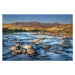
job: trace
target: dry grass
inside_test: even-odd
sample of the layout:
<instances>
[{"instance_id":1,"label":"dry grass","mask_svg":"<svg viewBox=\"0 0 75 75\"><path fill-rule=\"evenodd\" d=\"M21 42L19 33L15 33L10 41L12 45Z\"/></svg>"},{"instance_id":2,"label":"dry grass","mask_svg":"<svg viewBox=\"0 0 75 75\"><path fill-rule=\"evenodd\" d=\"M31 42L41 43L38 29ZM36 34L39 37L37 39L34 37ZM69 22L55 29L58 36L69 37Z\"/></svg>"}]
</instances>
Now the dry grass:
<instances>
[{"instance_id":1,"label":"dry grass","mask_svg":"<svg viewBox=\"0 0 75 75\"><path fill-rule=\"evenodd\" d=\"M73 34L72 30L73 32L73 25L71 24L62 25L51 27L53 28L49 28L37 27L30 27L17 25L9 24L3 24L3 29L14 30L27 30L25 31L34 30L38 30L42 31L40 30L45 31L43 30L48 31L58 33L62 33Z\"/></svg>"}]
</instances>

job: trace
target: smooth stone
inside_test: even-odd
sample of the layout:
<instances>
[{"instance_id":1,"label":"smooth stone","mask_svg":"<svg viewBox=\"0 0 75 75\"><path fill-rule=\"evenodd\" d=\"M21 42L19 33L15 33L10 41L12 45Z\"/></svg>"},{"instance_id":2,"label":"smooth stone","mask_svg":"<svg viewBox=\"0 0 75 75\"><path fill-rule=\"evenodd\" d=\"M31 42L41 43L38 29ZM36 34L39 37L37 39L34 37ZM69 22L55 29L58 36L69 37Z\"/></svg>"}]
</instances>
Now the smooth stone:
<instances>
[{"instance_id":1,"label":"smooth stone","mask_svg":"<svg viewBox=\"0 0 75 75\"><path fill-rule=\"evenodd\" d=\"M18 49L15 45L9 48L12 50L10 51L14 51Z\"/></svg>"},{"instance_id":2,"label":"smooth stone","mask_svg":"<svg viewBox=\"0 0 75 75\"><path fill-rule=\"evenodd\" d=\"M29 45L26 45L22 48L24 49L28 49L33 47Z\"/></svg>"},{"instance_id":3,"label":"smooth stone","mask_svg":"<svg viewBox=\"0 0 75 75\"><path fill-rule=\"evenodd\" d=\"M69 47L69 43L64 43L63 42L62 47L68 48Z\"/></svg>"},{"instance_id":4,"label":"smooth stone","mask_svg":"<svg viewBox=\"0 0 75 75\"><path fill-rule=\"evenodd\" d=\"M46 46L41 48L45 49L49 49L51 47L48 46Z\"/></svg>"},{"instance_id":5,"label":"smooth stone","mask_svg":"<svg viewBox=\"0 0 75 75\"><path fill-rule=\"evenodd\" d=\"M40 39L45 39L45 37L43 36L41 36Z\"/></svg>"},{"instance_id":6,"label":"smooth stone","mask_svg":"<svg viewBox=\"0 0 75 75\"><path fill-rule=\"evenodd\" d=\"M32 48L28 49L27 48L27 53L30 54L36 54L36 51Z\"/></svg>"}]
</instances>

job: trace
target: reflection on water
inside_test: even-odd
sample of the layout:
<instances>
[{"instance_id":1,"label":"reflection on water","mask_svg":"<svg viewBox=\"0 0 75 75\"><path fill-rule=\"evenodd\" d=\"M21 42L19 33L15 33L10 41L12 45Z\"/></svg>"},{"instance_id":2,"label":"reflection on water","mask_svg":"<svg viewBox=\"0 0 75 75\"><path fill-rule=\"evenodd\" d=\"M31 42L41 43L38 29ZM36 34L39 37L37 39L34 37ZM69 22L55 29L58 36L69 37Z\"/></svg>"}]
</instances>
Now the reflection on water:
<instances>
[{"instance_id":1,"label":"reflection on water","mask_svg":"<svg viewBox=\"0 0 75 75\"><path fill-rule=\"evenodd\" d=\"M2 42L3 46L2 52L3 54L2 55L2 59L5 61L40 61L38 60L43 61L62 61L67 60L65 61L73 60L73 48L69 47L70 48L63 48L61 45L64 40L61 39L63 37L56 37L44 35L30 35L33 33L31 32L24 32L20 33L14 33L10 34L6 33L8 34L3 34L2 38L3 36L3 44ZM28 44L33 46L36 50L38 54L38 55L35 56L31 56L27 54L23 55L25 54L17 55L13 56L10 50L10 48L11 46L17 44L15 42L19 43L23 42L22 46L21 44L22 48L24 45L28 45ZM47 37L43 40L39 40L43 43L39 45L32 44L29 42L31 42L35 39L40 39L40 36L42 36ZM46 50L42 48L44 44L47 45L51 46L50 45L53 47L49 47L51 48ZM69 40L71 45L72 45L73 41L73 39L71 39ZM16 39L23 39L20 41L16 41ZM58 39L59 38L62 40L58 41L57 42ZM10 38L5 37L5 36L9 36ZM63 49L63 51L58 50L60 49ZM49 38L51 39L46 39Z\"/></svg>"}]
</instances>

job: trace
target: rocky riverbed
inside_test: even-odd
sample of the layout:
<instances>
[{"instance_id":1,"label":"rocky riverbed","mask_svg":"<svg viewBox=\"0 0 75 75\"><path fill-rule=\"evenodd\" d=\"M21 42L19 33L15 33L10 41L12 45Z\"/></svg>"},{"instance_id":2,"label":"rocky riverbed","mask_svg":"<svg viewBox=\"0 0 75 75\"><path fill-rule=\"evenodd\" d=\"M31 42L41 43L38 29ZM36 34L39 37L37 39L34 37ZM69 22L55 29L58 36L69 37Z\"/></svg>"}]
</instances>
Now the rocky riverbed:
<instances>
[{"instance_id":1,"label":"rocky riverbed","mask_svg":"<svg viewBox=\"0 0 75 75\"><path fill-rule=\"evenodd\" d=\"M14 33L8 34L10 33L4 33L2 37L3 37L3 41L2 45L3 43L2 47L3 45L2 53L2 57L3 61L72 61L73 59L73 39L72 37L68 35L66 37L66 34L60 34L62 35L52 33L51 35L51 33L43 32L36 32L38 33L32 32L22 32L20 33Z\"/></svg>"}]
</instances>

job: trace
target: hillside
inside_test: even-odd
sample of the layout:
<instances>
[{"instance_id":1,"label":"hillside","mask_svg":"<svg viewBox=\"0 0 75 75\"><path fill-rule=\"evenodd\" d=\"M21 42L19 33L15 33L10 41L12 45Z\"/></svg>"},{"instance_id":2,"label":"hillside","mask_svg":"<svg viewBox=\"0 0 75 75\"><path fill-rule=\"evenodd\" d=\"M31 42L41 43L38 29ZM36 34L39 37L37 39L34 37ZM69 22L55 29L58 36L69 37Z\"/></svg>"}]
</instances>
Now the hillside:
<instances>
[{"instance_id":1,"label":"hillside","mask_svg":"<svg viewBox=\"0 0 75 75\"><path fill-rule=\"evenodd\" d=\"M28 22L27 25L26 24L22 25L23 23L20 25L21 22L20 23L13 23L13 24L3 24L3 32L10 32L10 31L13 31L14 32L14 31L17 32L17 31L49 31L49 32L54 32L54 33L66 33L72 35L73 33L72 31L73 31L73 25L72 24L64 24L64 25L45 26L45 25L38 24L38 21L37 24L36 23L35 24L33 23L32 25L30 25L31 23L28 25ZM33 24L34 24L34 25ZM36 25L35 25L36 24Z\"/></svg>"},{"instance_id":2,"label":"hillside","mask_svg":"<svg viewBox=\"0 0 75 75\"><path fill-rule=\"evenodd\" d=\"M62 25L51 27L53 28L48 29L48 31L58 33L66 33L72 35L73 33L73 24L65 24L67 25Z\"/></svg>"},{"instance_id":3,"label":"hillside","mask_svg":"<svg viewBox=\"0 0 75 75\"><path fill-rule=\"evenodd\" d=\"M57 22L51 23L46 23L34 22L15 22L10 24L17 25L25 26L32 27L44 27L42 28L48 27L52 27L58 25L63 25Z\"/></svg>"}]
</instances>

